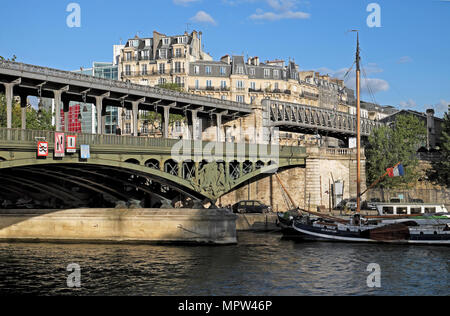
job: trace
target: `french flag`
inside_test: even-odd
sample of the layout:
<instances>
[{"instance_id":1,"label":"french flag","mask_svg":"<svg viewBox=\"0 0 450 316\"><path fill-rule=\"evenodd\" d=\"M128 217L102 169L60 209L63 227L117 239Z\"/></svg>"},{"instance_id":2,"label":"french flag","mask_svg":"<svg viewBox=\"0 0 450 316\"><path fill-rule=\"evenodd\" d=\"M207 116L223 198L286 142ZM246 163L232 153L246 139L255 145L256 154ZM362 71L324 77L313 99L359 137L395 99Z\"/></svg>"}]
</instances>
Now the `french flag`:
<instances>
[{"instance_id":1,"label":"french flag","mask_svg":"<svg viewBox=\"0 0 450 316\"><path fill-rule=\"evenodd\" d=\"M399 164L399 165L393 168L391 168L387 169L388 174L390 178L399 177L399 176L403 176L405 175L404 168L402 164Z\"/></svg>"}]
</instances>

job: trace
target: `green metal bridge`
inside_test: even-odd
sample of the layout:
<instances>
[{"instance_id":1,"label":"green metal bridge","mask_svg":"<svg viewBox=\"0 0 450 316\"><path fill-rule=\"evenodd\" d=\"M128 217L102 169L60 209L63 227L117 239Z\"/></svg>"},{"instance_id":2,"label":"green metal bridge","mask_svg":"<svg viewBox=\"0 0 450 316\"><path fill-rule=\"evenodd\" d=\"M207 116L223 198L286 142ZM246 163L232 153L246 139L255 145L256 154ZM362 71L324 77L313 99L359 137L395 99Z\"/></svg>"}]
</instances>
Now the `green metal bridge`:
<instances>
[{"instance_id":1,"label":"green metal bridge","mask_svg":"<svg viewBox=\"0 0 450 316\"><path fill-rule=\"evenodd\" d=\"M55 132L0 128L0 202L22 199L25 205L27 200L40 201L42 207L61 206L89 206L96 207L102 203L113 205L119 201L142 200L146 207L174 206L178 202L185 206L207 200L214 204L219 197L247 183L269 176L280 169L305 166L306 148L271 145L204 142L198 141L126 136L65 133L77 137L77 149L75 154L65 153L64 157L55 157ZM48 141L48 157L37 157L38 141ZM81 159L80 145L90 145L90 159Z\"/></svg>"}]
</instances>

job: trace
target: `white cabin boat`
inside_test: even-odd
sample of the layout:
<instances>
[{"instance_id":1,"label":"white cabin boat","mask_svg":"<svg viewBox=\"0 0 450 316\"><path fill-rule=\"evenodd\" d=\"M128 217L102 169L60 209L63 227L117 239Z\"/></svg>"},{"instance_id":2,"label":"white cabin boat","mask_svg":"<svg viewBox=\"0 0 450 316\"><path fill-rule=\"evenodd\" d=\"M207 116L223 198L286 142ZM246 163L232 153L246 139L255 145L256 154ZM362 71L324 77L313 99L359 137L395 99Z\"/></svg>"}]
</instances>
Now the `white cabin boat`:
<instances>
[{"instance_id":1,"label":"white cabin boat","mask_svg":"<svg viewBox=\"0 0 450 316\"><path fill-rule=\"evenodd\" d=\"M374 203L380 216L389 215L398 215L396 216L407 215L411 216L418 215L416 216L427 215L429 216L434 215L440 215L449 216L448 210L446 209L445 205L441 204L414 203L404 203L380 202L378 203Z\"/></svg>"}]
</instances>

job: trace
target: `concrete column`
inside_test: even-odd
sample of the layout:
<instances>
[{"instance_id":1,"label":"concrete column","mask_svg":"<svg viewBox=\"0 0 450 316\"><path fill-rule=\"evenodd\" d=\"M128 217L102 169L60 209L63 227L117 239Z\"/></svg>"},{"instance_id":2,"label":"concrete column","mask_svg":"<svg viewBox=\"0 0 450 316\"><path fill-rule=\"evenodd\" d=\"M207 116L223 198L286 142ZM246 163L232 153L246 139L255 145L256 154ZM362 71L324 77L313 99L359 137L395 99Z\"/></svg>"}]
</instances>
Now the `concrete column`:
<instances>
[{"instance_id":1,"label":"concrete column","mask_svg":"<svg viewBox=\"0 0 450 316\"><path fill-rule=\"evenodd\" d=\"M193 140L197 140L201 139L199 138L197 126L198 126L198 117L197 115L198 111L196 110L191 110L191 114L192 132L192 138Z\"/></svg>"},{"instance_id":2,"label":"concrete column","mask_svg":"<svg viewBox=\"0 0 450 316\"><path fill-rule=\"evenodd\" d=\"M163 123L163 138L169 138L169 131L170 113L170 106L164 106Z\"/></svg>"},{"instance_id":3,"label":"concrete column","mask_svg":"<svg viewBox=\"0 0 450 316\"><path fill-rule=\"evenodd\" d=\"M5 94L7 106L7 116L6 114L7 122L7 128L10 129L12 128L12 112L13 100L14 96L13 93L14 83L4 83L5 89Z\"/></svg>"},{"instance_id":4,"label":"concrete column","mask_svg":"<svg viewBox=\"0 0 450 316\"><path fill-rule=\"evenodd\" d=\"M100 135L103 133L104 129L103 123L102 120L103 102L103 96L97 96L95 97L96 101L97 120L97 134Z\"/></svg>"},{"instance_id":5,"label":"concrete column","mask_svg":"<svg viewBox=\"0 0 450 316\"><path fill-rule=\"evenodd\" d=\"M138 136L138 118L139 104L140 102L138 101L134 101L136 102L132 102L132 118L133 132L133 136Z\"/></svg>"},{"instance_id":6,"label":"concrete column","mask_svg":"<svg viewBox=\"0 0 450 316\"><path fill-rule=\"evenodd\" d=\"M57 132L61 132L61 114L60 116L61 110L61 99L62 91L60 90L55 90L54 93L55 112L55 127Z\"/></svg>"},{"instance_id":7,"label":"concrete column","mask_svg":"<svg viewBox=\"0 0 450 316\"><path fill-rule=\"evenodd\" d=\"M216 140L217 142L221 142L222 140L222 131L221 133L222 125L222 114L217 113L216 116Z\"/></svg>"},{"instance_id":8,"label":"concrete column","mask_svg":"<svg viewBox=\"0 0 450 316\"><path fill-rule=\"evenodd\" d=\"M22 130L26 130L26 120L27 102L27 97L26 95L22 95L20 96L21 104L21 123Z\"/></svg>"}]
</instances>

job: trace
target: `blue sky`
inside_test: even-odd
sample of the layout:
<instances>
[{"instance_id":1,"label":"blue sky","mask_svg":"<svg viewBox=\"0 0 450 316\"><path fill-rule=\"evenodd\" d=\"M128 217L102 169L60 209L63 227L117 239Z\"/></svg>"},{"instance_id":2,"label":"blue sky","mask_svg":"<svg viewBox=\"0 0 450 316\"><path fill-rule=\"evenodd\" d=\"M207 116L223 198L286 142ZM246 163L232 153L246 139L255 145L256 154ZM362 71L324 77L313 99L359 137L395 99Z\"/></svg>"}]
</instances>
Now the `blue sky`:
<instances>
[{"instance_id":1,"label":"blue sky","mask_svg":"<svg viewBox=\"0 0 450 316\"><path fill-rule=\"evenodd\" d=\"M315 70L341 77L353 63L355 47L355 35L346 31L353 29L360 29L363 64L368 80L368 85L374 93L376 103L423 111L432 106L441 116L450 102L450 1L428 0L308 0L166 0L162 1L146 0L69 0L3 0L0 12L0 55L6 57L17 55L17 61L68 70L72 70L91 65L93 61L112 61L112 45L123 42L137 34L142 37L150 37L154 30L170 35L181 34L187 29L203 31L205 49L217 59L226 54L258 56L263 60L284 59L294 58L302 70ZM81 10L81 28L69 28L66 23L67 15L66 8L72 2L79 3ZM367 24L367 5L376 2L381 8L381 27L370 28ZM349 74L347 83L353 87L353 74ZM370 94L364 93L363 98L368 101L374 100Z\"/></svg>"}]
</instances>

